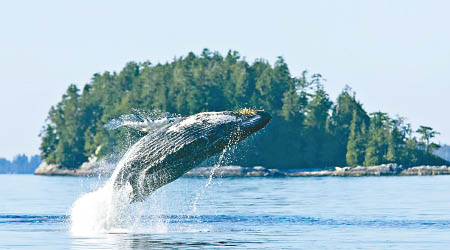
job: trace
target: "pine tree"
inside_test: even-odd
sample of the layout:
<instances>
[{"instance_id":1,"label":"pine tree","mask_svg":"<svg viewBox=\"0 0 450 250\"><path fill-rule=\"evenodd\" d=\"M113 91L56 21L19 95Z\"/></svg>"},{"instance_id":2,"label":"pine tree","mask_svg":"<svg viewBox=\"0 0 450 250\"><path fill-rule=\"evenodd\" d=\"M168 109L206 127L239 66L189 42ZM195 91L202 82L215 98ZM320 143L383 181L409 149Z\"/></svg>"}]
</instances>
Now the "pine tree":
<instances>
[{"instance_id":1,"label":"pine tree","mask_svg":"<svg viewBox=\"0 0 450 250\"><path fill-rule=\"evenodd\" d=\"M358 114L358 113L355 109L353 112L353 116L350 128L350 134L348 139L346 157L346 161L348 166L354 166L362 164L364 160L365 148L366 140L365 142L366 124L362 118Z\"/></svg>"},{"instance_id":2,"label":"pine tree","mask_svg":"<svg viewBox=\"0 0 450 250\"><path fill-rule=\"evenodd\" d=\"M389 118L386 113L378 112L370 114L372 115L370 123L369 133L369 137L367 145L364 163L365 166L371 166L380 164L385 163L385 161L388 149L387 139L389 130L387 130L388 126Z\"/></svg>"},{"instance_id":3,"label":"pine tree","mask_svg":"<svg viewBox=\"0 0 450 250\"><path fill-rule=\"evenodd\" d=\"M432 143L430 143L430 140L440 133L435 131L434 132L433 128L426 126L420 126L418 130L416 132L420 134L421 135L420 139L421 145L423 145L426 152L432 153L432 150L437 148L440 146L439 145Z\"/></svg>"},{"instance_id":4,"label":"pine tree","mask_svg":"<svg viewBox=\"0 0 450 250\"><path fill-rule=\"evenodd\" d=\"M316 89L306 107L305 127L307 138L307 142L305 152L306 161L310 163L310 167L329 167L335 163L332 160L332 154L328 151L327 144L333 138L331 138L327 128L329 113L332 103L329 99L328 95L324 90L322 85L318 82L316 85Z\"/></svg>"},{"instance_id":5,"label":"pine tree","mask_svg":"<svg viewBox=\"0 0 450 250\"><path fill-rule=\"evenodd\" d=\"M355 136L359 136L362 125L366 126L369 122L369 117L363 108L361 103L356 100L355 93L351 93L351 87L346 86L337 99L337 101L332 110L332 114L330 118L329 129L333 137L333 144L329 146L331 152L334 152L333 161L338 165L344 165L347 161L347 152L350 133L351 135L351 125L354 120L355 114L357 119L357 131ZM362 164L362 161L357 161L357 164Z\"/></svg>"}]
</instances>

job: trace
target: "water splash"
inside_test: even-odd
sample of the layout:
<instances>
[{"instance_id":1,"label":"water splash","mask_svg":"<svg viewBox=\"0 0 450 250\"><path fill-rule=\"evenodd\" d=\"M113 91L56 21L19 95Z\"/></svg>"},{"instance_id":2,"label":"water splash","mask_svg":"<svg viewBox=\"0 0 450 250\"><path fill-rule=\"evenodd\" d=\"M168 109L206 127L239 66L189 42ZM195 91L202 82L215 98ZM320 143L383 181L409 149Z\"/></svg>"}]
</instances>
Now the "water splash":
<instances>
[{"instance_id":1,"label":"water splash","mask_svg":"<svg viewBox=\"0 0 450 250\"><path fill-rule=\"evenodd\" d=\"M109 175L99 175L98 185L103 182L105 176L109 176L109 178L103 186L99 187L94 191L81 196L75 201L70 210L71 233L76 236L89 236L106 233L136 233L143 232L162 233L167 232L167 225L162 216L164 211L162 199L164 195L160 196L163 191L158 190L159 195L149 197L148 202L132 203L130 199L132 192L132 186L128 183L119 189L114 186L114 181L122 168L125 166L125 162L135 154L131 151L127 151L115 165L114 171ZM116 129L122 127L128 127L140 130L146 132L150 132L161 128L171 123L181 120L181 116L155 110L153 111L146 111L133 109L133 114L123 115L116 119L111 120L104 126L108 129ZM100 169L107 168L105 162L100 162ZM153 215L148 216L149 209ZM127 141L128 137L123 140Z\"/></svg>"},{"instance_id":2,"label":"water splash","mask_svg":"<svg viewBox=\"0 0 450 250\"><path fill-rule=\"evenodd\" d=\"M75 201L70 210L71 233L78 236L87 236L105 233L124 233L145 231L146 232L167 232L167 226L161 218L162 211L161 202L154 201L150 203L132 203L130 198L132 193L132 186L128 183L119 189L114 187L114 181L127 160L135 154L131 151L127 151L120 161L115 166L115 168L110 177L103 186L92 192L84 194ZM134 110L137 115L131 114L122 116L109 122L105 127L112 129L118 128L123 126L148 129L147 131L154 130L162 127L181 118L167 113L163 113L156 111L147 112L139 110ZM143 215L147 209L151 209L154 215L149 217ZM98 183L102 182L102 175L99 175Z\"/></svg>"},{"instance_id":3,"label":"water splash","mask_svg":"<svg viewBox=\"0 0 450 250\"><path fill-rule=\"evenodd\" d=\"M165 210L164 205L165 196L162 190L158 190L157 195L149 197L148 202L130 203L130 196L132 189L130 185L125 186L120 189L114 188L113 177L106 182L104 186L92 192L83 195L75 201L70 211L71 233L75 236L94 236L106 233L164 233L168 231L168 226L163 216Z\"/></svg>"},{"instance_id":4,"label":"water splash","mask_svg":"<svg viewBox=\"0 0 450 250\"><path fill-rule=\"evenodd\" d=\"M71 213L70 217L71 223L71 232L76 235L88 235L105 232L114 231L127 226L122 224L126 221L124 217L130 215L127 211L129 202L127 200L129 190L126 188L119 190L118 192L114 190L112 181L108 181L105 185L96 191L85 194L75 201L71 209Z\"/></svg>"},{"instance_id":5,"label":"water splash","mask_svg":"<svg viewBox=\"0 0 450 250\"><path fill-rule=\"evenodd\" d=\"M204 194L210 185L211 185L216 172L222 165L225 158L226 153L229 148L229 146L227 146L222 152L219 157L217 162L211 170L208 180L204 186L202 186L200 190L196 195L194 199L192 209L194 213L196 213L198 209L198 204L199 200Z\"/></svg>"}]
</instances>

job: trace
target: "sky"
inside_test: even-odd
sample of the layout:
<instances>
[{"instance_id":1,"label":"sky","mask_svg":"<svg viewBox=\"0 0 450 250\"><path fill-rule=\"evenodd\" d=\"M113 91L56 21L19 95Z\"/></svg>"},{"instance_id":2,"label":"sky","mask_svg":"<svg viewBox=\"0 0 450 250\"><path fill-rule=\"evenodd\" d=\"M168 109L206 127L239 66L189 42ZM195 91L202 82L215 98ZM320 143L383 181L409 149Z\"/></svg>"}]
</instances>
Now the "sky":
<instances>
[{"instance_id":1,"label":"sky","mask_svg":"<svg viewBox=\"0 0 450 250\"><path fill-rule=\"evenodd\" d=\"M450 143L450 118L447 114L450 85L449 75L450 65L450 14L450 1L279 1L123 1L17 1L0 2L0 157L11 158L19 153L38 154L40 139L38 135L44 124L50 107L59 101L69 84L74 83L81 87L89 82L94 73L108 71L119 71L128 61L170 62L173 58L185 55L191 51L199 54L204 48L225 53L230 49L237 51L250 62L262 57L272 63L282 55L290 68L292 75L297 76L305 69L312 73L321 73L326 79L325 88L333 100L345 86L350 85L368 112L381 111L406 117L415 129L420 125L428 125L441 133L435 140L441 143Z\"/></svg>"}]
</instances>

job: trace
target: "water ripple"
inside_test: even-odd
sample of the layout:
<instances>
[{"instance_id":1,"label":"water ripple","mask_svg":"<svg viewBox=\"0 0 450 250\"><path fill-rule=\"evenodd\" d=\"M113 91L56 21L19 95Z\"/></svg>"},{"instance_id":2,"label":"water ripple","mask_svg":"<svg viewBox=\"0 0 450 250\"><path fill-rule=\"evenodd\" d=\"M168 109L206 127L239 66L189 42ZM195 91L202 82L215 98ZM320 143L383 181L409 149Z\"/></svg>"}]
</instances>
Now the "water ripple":
<instances>
[{"instance_id":1,"label":"water ripple","mask_svg":"<svg viewBox=\"0 0 450 250\"><path fill-rule=\"evenodd\" d=\"M450 229L450 220L388 220L376 219L372 220L350 219L336 219L298 216L258 215L201 215L197 216L181 215L163 215L161 216L143 216L142 219L147 221L157 219L169 224L216 224L225 223L238 224L250 226L255 225L261 226L300 225L313 225L336 226L380 227L399 228L407 228L411 227L418 228L435 228ZM70 218L66 215L32 215L10 214L0 214L0 224L13 224L18 223L39 224L62 223L67 223Z\"/></svg>"}]
</instances>

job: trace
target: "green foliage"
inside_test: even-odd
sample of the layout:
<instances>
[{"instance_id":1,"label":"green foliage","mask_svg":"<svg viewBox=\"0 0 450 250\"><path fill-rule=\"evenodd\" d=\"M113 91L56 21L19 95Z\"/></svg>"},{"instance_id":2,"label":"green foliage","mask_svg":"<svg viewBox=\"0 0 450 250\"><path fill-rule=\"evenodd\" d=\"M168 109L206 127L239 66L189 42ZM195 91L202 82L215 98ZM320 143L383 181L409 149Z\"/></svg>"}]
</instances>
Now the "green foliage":
<instances>
[{"instance_id":1,"label":"green foliage","mask_svg":"<svg viewBox=\"0 0 450 250\"><path fill-rule=\"evenodd\" d=\"M426 126L420 126L418 130L416 132L420 134L421 135L420 140L420 145L424 146L425 150L426 151L430 153L435 149L438 149L439 147L440 146L434 143L430 143L430 140L440 133L435 131L430 127Z\"/></svg>"},{"instance_id":2,"label":"green foliage","mask_svg":"<svg viewBox=\"0 0 450 250\"><path fill-rule=\"evenodd\" d=\"M332 111L332 115L330 119L329 128L333 135L333 141L335 144L335 149L333 158L336 159L336 165L345 165L346 163L351 166L361 164L361 154L365 153L366 135L366 129L369 127L370 119L360 103L356 99L354 93L351 93L351 87L346 86L337 99L337 102Z\"/></svg>"},{"instance_id":3,"label":"green foliage","mask_svg":"<svg viewBox=\"0 0 450 250\"><path fill-rule=\"evenodd\" d=\"M366 116L361 116L356 109L353 112L352 119L350 127L350 133L348 139L347 146L346 159L347 165L352 166L360 165L364 161L364 157L366 144L366 136L367 131L366 130L368 121L365 120Z\"/></svg>"},{"instance_id":4,"label":"green foliage","mask_svg":"<svg viewBox=\"0 0 450 250\"><path fill-rule=\"evenodd\" d=\"M59 163L69 168L76 168L80 166L80 164L87 160L84 150L85 139L84 132L89 124L87 120L85 120L85 112L81 109L82 105L80 100L79 89L74 85L70 85L67 91L62 97L62 101L50 109L49 118L51 123L46 126L46 129L42 135L43 139L41 146L42 153L41 157L51 163Z\"/></svg>"},{"instance_id":5,"label":"green foliage","mask_svg":"<svg viewBox=\"0 0 450 250\"><path fill-rule=\"evenodd\" d=\"M390 162L397 162L405 165L447 163L430 153L439 146L430 141L438 133L423 126L417 132L422 135L418 142L411 134L412 128L401 119L392 119L382 112L374 113L369 117L349 87L345 88L334 105L323 87L324 80L320 74L309 75L305 70L300 77L292 77L283 58L279 57L273 66L263 60L257 60L251 64L242 59L238 52L230 51L224 56L206 49L199 55L190 52L186 57L175 58L173 62L153 65L149 62L140 63L130 62L118 73L107 72L94 74L91 81L80 91L75 85L71 85L58 104L50 109L47 123L41 133L41 156L45 161L76 169L91 156L103 157L114 152L121 152L145 134L130 129L108 130L103 126L110 120L131 112L133 108L148 110L159 110L185 115L206 111L234 110L244 107L262 108L271 113L273 118L263 133L253 137L235 148L230 164L237 164L245 166L262 165L273 168L318 168L339 165L369 165Z\"/></svg>"},{"instance_id":6,"label":"green foliage","mask_svg":"<svg viewBox=\"0 0 450 250\"><path fill-rule=\"evenodd\" d=\"M385 113L380 112L376 112L371 114L371 121L369 129L369 133L364 163L365 166L370 166L384 163L384 157L387 153L388 147L389 127L389 116Z\"/></svg>"}]
</instances>

